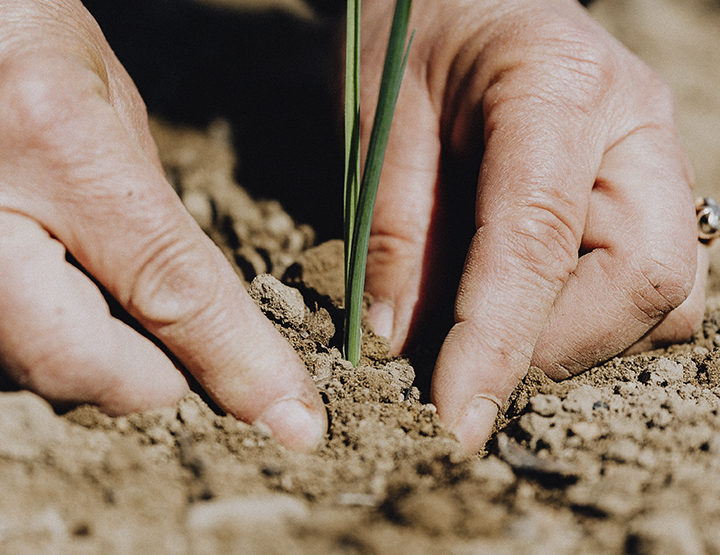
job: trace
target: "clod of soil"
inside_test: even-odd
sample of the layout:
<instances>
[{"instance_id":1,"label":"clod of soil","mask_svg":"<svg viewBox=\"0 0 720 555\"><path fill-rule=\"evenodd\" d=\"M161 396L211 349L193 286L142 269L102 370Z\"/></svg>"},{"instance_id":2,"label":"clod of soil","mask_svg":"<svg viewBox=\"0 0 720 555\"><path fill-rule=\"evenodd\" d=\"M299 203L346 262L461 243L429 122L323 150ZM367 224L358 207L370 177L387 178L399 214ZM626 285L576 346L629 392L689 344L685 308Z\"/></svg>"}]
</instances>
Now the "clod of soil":
<instances>
[{"instance_id":1,"label":"clod of soil","mask_svg":"<svg viewBox=\"0 0 720 555\"><path fill-rule=\"evenodd\" d=\"M187 207L230 260L262 310L298 352L326 402L330 426L323 446L313 454L290 453L260 430L217 412L194 392L173 408L113 418L85 405L60 415L31 392L0 392L0 551L4 553L503 553L720 553L720 293L717 254L712 254L713 274L705 322L693 342L631 357L620 357L571 380L555 384L534 368L512 396L483 457L461 458L455 439L441 426L433 405L421 403L409 361L387 356L387 343L366 329L363 360L353 369L339 353L342 297L342 246L336 241L315 246L313 230L294 221L276 201L254 201L235 181L229 125L219 121L202 131L152 122L167 173ZM699 34L716 14L709 2L690 2L681 6L662 1L657 13L694 13ZM623 14L643 2L624 2Z\"/></svg>"}]
</instances>

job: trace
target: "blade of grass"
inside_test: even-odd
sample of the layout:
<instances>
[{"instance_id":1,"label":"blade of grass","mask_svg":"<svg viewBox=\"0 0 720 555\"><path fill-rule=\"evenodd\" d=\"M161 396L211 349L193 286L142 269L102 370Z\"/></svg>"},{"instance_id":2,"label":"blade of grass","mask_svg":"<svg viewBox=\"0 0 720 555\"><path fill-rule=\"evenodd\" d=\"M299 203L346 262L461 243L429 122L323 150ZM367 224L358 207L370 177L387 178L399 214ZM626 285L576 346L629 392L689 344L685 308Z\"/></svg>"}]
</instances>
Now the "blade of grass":
<instances>
[{"instance_id":1,"label":"blade of grass","mask_svg":"<svg viewBox=\"0 0 720 555\"><path fill-rule=\"evenodd\" d=\"M385 59L380 88L360 190L351 246L349 273L347 279L345 310L345 357L355 366L360 359L361 336L361 316L366 264L371 222L381 172L393 117L414 33L406 43L407 33L412 0L397 0Z\"/></svg>"},{"instance_id":2,"label":"blade of grass","mask_svg":"<svg viewBox=\"0 0 720 555\"><path fill-rule=\"evenodd\" d=\"M344 183L345 281L345 287L348 288L347 280L349 275L351 249L360 184L359 129L359 113L360 109L359 92L360 66L360 30L361 0L347 0L346 41L345 82L345 166Z\"/></svg>"}]
</instances>

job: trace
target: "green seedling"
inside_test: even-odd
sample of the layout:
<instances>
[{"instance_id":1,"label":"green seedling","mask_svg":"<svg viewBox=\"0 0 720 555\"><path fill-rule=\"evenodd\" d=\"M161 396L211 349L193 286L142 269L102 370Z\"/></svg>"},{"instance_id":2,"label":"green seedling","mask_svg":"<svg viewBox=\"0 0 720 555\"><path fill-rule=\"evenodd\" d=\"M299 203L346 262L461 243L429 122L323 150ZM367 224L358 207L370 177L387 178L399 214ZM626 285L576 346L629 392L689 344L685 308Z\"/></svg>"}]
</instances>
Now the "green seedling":
<instances>
[{"instance_id":1,"label":"green seedling","mask_svg":"<svg viewBox=\"0 0 720 555\"><path fill-rule=\"evenodd\" d=\"M347 0L346 68L345 83L345 160L344 193L345 287L345 358L356 366L360 358L361 336L361 317L370 227L380 176L392 121L408 56L414 35L407 37L412 0L396 0L394 13L370 138L363 171L361 176L359 116L360 112L359 90L360 74L360 18L361 0Z\"/></svg>"}]
</instances>

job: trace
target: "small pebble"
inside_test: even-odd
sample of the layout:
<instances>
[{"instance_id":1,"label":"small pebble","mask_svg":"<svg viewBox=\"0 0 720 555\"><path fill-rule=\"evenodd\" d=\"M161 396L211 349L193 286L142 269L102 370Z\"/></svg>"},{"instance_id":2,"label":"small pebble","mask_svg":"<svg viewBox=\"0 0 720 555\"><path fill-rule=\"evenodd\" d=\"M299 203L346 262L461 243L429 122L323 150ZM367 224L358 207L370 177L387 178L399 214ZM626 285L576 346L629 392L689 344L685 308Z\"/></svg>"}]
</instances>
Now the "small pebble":
<instances>
[{"instance_id":1,"label":"small pebble","mask_svg":"<svg viewBox=\"0 0 720 555\"><path fill-rule=\"evenodd\" d=\"M546 434L552 423L550 419L531 412L522 415L519 421L519 425L521 429L528 433L530 437L537 438L541 438Z\"/></svg>"},{"instance_id":2,"label":"small pebble","mask_svg":"<svg viewBox=\"0 0 720 555\"><path fill-rule=\"evenodd\" d=\"M335 336L336 330L329 313L326 309L321 307L316 311L309 313L307 319L306 326L309 332L309 336L315 341L324 345L328 345L332 338Z\"/></svg>"},{"instance_id":3,"label":"small pebble","mask_svg":"<svg viewBox=\"0 0 720 555\"><path fill-rule=\"evenodd\" d=\"M408 362L400 361L391 361L386 363L384 367L401 388L410 388L415 378L415 374L413 369Z\"/></svg>"},{"instance_id":4,"label":"small pebble","mask_svg":"<svg viewBox=\"0 0 720 555\"><path fill-rule=\"evenodd\" d=\"M664 428L668 426L673 420L673 415L669 411L665 410L657 410L652 416L650 420L653 426L660 428Z\"/></svg>"},{"instance_id":5,"label":"small pebble","mask_svg":"<svg viewBox=\"0 0 720 555\"><path fill-rule=\"evenodd\" d=\"M290 252L295 253L300 253L305 246L306 240L305 234L301 231L297 230L292 230L287 238L287 248Z\"/></svg>"},{"instance_id":6,"label":"small pebble","mask_svg":"<svg viewBox=\"0 0 720 555\"><path fill-rule=\"evenodd\" d=\"M267 231L277 237L282 237L294 231L294 223L291 217L283 211L277 211L270 215L265 222Z\"/></svg>"},{"instance_id":7,"label":"small pebble","mask_svg":"<svg viewBox=\"0 0 720 555\"><path fill-rule=\"evenodd\" d=\"M560 400L557 396L553 395L540 394L533 397L530 401L531 410L540 415L548 417L556 414L562 410L562 404Z\"/></svg>"}]
</instances>

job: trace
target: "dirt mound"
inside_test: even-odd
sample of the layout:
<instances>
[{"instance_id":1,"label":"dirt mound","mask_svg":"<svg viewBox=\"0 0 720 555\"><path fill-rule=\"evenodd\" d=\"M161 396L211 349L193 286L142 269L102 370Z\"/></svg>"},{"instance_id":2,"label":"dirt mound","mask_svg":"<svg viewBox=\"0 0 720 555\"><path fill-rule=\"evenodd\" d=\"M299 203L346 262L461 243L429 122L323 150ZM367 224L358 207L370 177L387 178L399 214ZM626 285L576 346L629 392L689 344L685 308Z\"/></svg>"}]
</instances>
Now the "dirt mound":
<instances>
[{"instance_id":1,"label":"dirt mound","mask_svg":"<svg viewBox=\"0 0 720 555\"><path fill-rule=\"evenodd\" d=\"M704 326L691 343L631 357L620 357L568 381L555 384L534 368L515 392L495 425L498 431L479 457L463 458L453 437L441 426L433 406L422 402L409 361L387 356L387 343L365 329L362 362L352 369L339 352L342 296L342 246L337 240L315 246L313 229L295 222L276 200L255 201L234 181L235 162L228 125L220 120L203 131L153 122L167 174L191 213L225 253L261 308L302 357L328 408L329 428L324 445L315 453L303 455L287 452L261 430L224 415L195 392L173 408L112 419L87 405L59 415L44 401L29 392L0 392L0 553L68 553L548 553L607 552L700 554L720 552L720 403L720 289L713 280ZM703 30L718 8L699 1L708 19L698 20ZM707 164L700 175L720 176ZM706 182L703 193L717 195Z\"/></svg>"}]
</instances>

